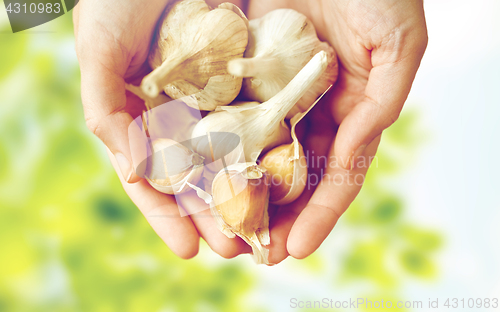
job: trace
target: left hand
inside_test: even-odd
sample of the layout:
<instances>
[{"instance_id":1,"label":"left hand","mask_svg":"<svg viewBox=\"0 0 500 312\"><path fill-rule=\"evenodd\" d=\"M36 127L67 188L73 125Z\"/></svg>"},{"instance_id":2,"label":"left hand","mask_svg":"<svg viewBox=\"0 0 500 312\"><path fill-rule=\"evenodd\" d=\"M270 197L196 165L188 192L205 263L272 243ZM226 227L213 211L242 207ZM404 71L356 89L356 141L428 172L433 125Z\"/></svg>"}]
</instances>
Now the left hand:
<instances>
[{"instance_id":1,"label":"left hand","mask_svg":"<svg viewBox=\"0 0 500 312\"><path fill-rule=\"evenodd\" d=\"M252 0L247 11L249 19L261 17L271 10L279 8L291 8L304 14L313 22L320 39L328 42L337 52L339 59L339 77L328 97L321 101L305 119L307 126L301 140L310 165L309 172L312 181L317 178L320 185L308 185L300 198L293 203L279 208L271 221L270 263L278 263L290 255L301 260L315 251L329 234L338 220L358 194L369 166L368 162L376 153L382 131L396 121L407 97L427 44L427 33L422 0L308 0ZM327 163L320 168L316 162L326 157Z\"/></svg>"}]
</instances>

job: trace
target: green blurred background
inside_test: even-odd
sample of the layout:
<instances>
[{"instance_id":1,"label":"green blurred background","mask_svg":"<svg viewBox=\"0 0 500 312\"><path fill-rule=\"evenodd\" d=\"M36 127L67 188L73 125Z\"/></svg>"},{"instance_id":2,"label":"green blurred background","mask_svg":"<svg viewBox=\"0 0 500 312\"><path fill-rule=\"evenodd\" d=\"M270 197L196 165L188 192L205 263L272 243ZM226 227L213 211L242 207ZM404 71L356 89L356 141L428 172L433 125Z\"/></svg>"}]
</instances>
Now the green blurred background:
<instances>
[{"instance_id":1,"label":"green blurred background","mask_svg":"<svg viewBox=\"0 0 500 312\"><path fill-rule=\"evenodd\" d=\"M385 133L375 165L370 171L362 192L319 250L304 261L289 259L275 267L257 267L247 255L228 260L218 257L202 241L200 253L192 260L179 260L160 240L125 194L108 160L103 145L86 129L80 100L79 71L74 51L71 17L66 15L40 27L13 35L3 11L0 25L0 311L286 311L290 309L290 299L307 300L365 298L392 300L427 300L431 297L468 295L467 280L484 286L483 297L495 294L490 284L499 279L494 264L499 254L496 240L488 233L478 234L477 240L486 237L492 239L489 252L483 252L486 245L476 245L478 258L490 256L490 276L465 275L455 283L451 278L455 272L446 269L458 254L451 246L456 246L458 231L443 224L454 222L453 216L433 214L455 192L446 188L439 199L426 193L425 184L413 184L426 178L435 182L435 177L424 177L414 168L435 168L436 153L429 160L429 148L441 141L432 120L439 117L426 111L435 96L421 79L435 76L434 57L422 63L423 76L418 76L407 106L399 120ZM428 53L432 54L433 35L447 27L437 16L448 8L441 0L428 7L428 20L431 37ZM436 206L420 206L412 199L417 197L437 201ZM488 208L496 221L498 208L492 202ZM466 262L473 266L482 266L473 258ZM475 233L465 235L472 240Z\"/></svg>"}]
</instances>

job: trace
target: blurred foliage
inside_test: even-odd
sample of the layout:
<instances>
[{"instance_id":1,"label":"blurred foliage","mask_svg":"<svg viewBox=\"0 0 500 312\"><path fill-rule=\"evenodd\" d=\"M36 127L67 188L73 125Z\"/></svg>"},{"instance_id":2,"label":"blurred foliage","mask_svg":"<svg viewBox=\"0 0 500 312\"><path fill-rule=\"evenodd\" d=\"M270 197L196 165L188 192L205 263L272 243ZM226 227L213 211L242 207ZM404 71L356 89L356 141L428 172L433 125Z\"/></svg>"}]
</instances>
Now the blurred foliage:
<instances>
[{"instance_id":1,"label":"blurred foliage","mask_svg":"<svg viewBox=\"0 0 500 312\"><path fill-rule=\"evenodd\" d=\"M73 54L72 30L67 17L53 22L56 33L9 35L6 30L0 34L0 41L2 62L0 66L0 89L3 104L0 109L0 239L2 243L0 258L0 311L236 311L238 300L251 287L253 279L234 263L213 267L203 265L202 261L183 261L176 258L150 228L140 213L126 196L108 162L102 147L85 127L80 103L78 66L74 57L68 58L64 53Z\"/></svg>"},{"instance_id":2,"label":"blurred foliage","mask_svg":"<svg viewBox=\"0 0 500 312\"><path fill-rule=\"evenodd\" d=\"M408 279L431 280L437 277L436 256L439 249L442 245L442 239L440 233L434 230L422 228L412 223L405 214L405 203L395 191L390 182L397 181L395 177L402 174L409 168L416 157L416 151L419 145L426 141L428 134L418 126L418 113L410 111L403 113L398 121L394 125L384 132L383 138L375 159L367 174L363 190L344 215L343 218L354 233L362 233L353 239L350 250L345 254L342 273L339 277L341 284L361 282L369 282L373 293L380 293L376 296L368 296L376 300L392 298L393 303L403 299L398 297L398 291ZM378 308L365 308L366 311L381 310ZM398 310L412 310L403 308Z\"/></svg>"},{"instance_id":3,"label":"blurred foliage","mask_svg":"<svg viewBox=\"0 0 500 312\"><path fill-rule=\"evenodd\" d=\"M107 159L104 149L85 127L79 92L79 72L73 50L72 25L68 15L45 25L55 32L9 34L10 29L3 27L0 33L0 91L2 104L0 110L0 311L255 311L263 306L242 304L259 283L258 277L236 260L207 263L200 257L187 261L176 258L150 228L140 213L126 196ZM405 274L413 278L426 279L435 277L437 271L434 256L442 244L441 236L436 232L420 228L407 220L404 213L405 202L380 182L386 177L394 176L408 165L401 160L409 160L423 137L415 132L417 114L404 114L384 137L376 164L370 171L363 191L342 219L346 226L365 234L357 238L344 256L341 278L344 283L372 282L375 292L384 289L391 299L394 290L406 281ZM320 274L330 265L317 253L302 261L301 265L311 268L311 273Z\"/></svg>"},{"instance_id":4,"label":"blurred foliage","mask_svg":"<svg viewBox=\"0 0 500 312\"><path fill-rule=\"evenodd\" d=\"M10 35L6 36L5 34L9 32L10 28L6 25L0 28L0 33L2 37L2 47L15 47L15 49L4 48L0 49L0 60L8 60L8 62L2 62L2 66L0 66L0 80L7 76L9 72L13 70L16 66L23 58L26 47L27 38L24 36L16 36Z\"/></svg>"}]
</instances>

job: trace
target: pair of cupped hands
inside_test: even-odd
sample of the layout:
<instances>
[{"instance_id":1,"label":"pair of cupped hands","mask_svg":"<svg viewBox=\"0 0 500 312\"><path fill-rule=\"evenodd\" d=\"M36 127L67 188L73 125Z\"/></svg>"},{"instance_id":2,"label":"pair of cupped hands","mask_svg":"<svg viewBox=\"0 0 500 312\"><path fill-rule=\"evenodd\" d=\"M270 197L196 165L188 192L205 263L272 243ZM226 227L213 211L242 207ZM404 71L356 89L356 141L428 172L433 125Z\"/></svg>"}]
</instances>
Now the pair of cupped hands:
<instances>
[{"instance_id":1,"label":"pair of cupped hands","mask_svg":"<svg viewBox=\"0 0 500 312\"><path fill-rule=\"evenodd\" d=\"M334 86L302 122L300 140L307 155L326 156L329 162L324 168L310 168L310 174L326 174L317 186L308 186L301 197L291 204L270 208L273 214L270 227L269 263L279 263L290 255L295 258L305 258L316 250L329 234L338 220L358 194L368 167L366 161L375 155L383 131L397 119L409 92L427 44L427 35L422 0L238 0L233 2L245 11L249 19L257 18L276 8L290 8L305 14L313 23L320 39L329 43L339 55L339 77ZM127 128L145 107L143 101L125 90L125 83L139 84L143 77L151 70L147 64L147 58L155 26L169 0L144 1L136 0L83 0L75 7L73 15L77 54L81 69L81 92L87 127L107 145L109 156L127 194L140 210L152 227L175 254L182 258L191 258L198 253L201 236L214 251L226 259L251 252L251 248L238 237L230 239L220 232L208 209L181 217L175 198L158 192L136 175ZM186 212L202 210L206 204L194 194L178 197L179 203ZM214 8L225 0L206 0Z\"/></svg>"}]
</instances>

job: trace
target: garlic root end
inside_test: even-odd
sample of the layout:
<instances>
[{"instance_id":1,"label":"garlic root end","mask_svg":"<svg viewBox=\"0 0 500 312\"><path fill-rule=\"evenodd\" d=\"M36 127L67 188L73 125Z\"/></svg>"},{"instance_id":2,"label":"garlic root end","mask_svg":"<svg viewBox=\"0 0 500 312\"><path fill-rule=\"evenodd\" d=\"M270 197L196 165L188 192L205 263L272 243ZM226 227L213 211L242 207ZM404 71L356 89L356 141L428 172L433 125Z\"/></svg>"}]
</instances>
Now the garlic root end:
<instances>
[{"instance_id":1,"label":"garlic root end","mask_svg":"<svg viewBox=\"0 0 500 312\"><path fill-rule=\"evenodd\" d=\"M152 98L156 98L163 90L164 87L168 84L175 81L179 79L178 72L178 68L182 61L182 60L175 61L169 60L165 60L162 64L142 79L141 87L142 91L148 96Z\"/></svg>"},{"instance_id":2,"label":"garlic root end","mask_svg":"<svg viewBox=\"0 0 500 312\"><path fill-rule=\"evenodd\" d=\"M274 57L256 56L258 57L246 58L239 58L228 61L228 67L227 69L230 74L239 77L253 77L263 73L269 72L276 71L280 65L280 60Z\"/></svg>"}]
</instances>

